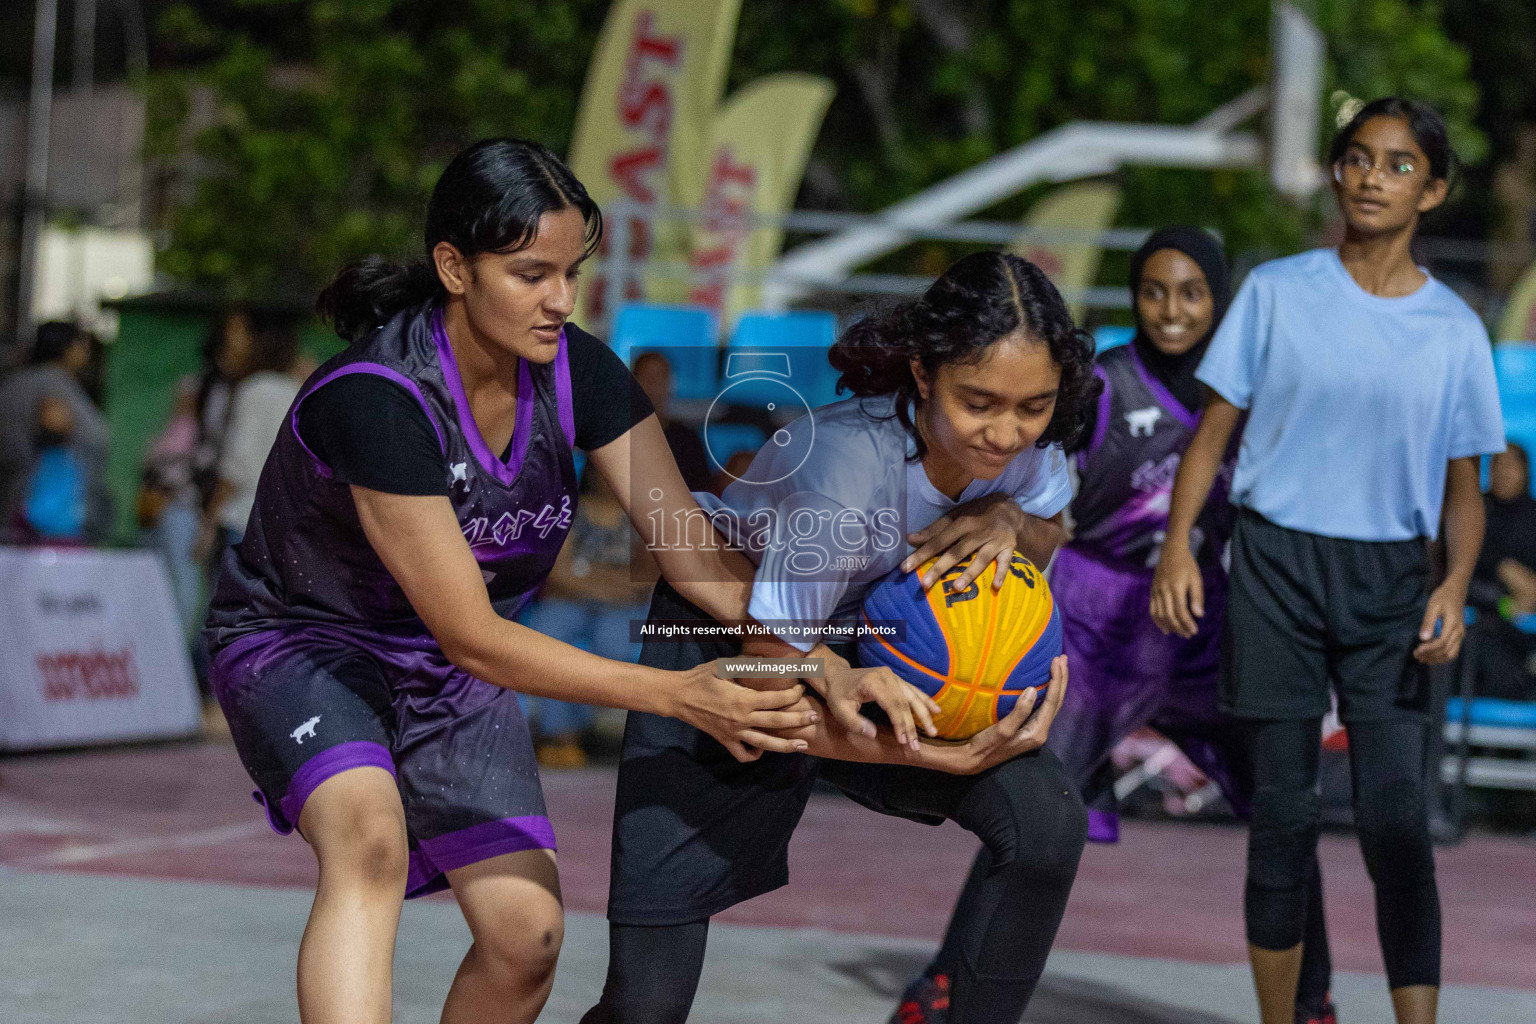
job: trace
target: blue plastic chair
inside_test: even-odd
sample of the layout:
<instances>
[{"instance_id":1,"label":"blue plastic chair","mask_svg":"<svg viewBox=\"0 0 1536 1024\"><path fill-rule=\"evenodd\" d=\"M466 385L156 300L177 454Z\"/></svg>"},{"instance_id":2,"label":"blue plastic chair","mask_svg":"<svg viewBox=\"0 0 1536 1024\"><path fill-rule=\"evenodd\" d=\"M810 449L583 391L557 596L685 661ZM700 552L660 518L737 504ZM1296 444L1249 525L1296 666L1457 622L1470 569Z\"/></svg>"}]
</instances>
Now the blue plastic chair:
<instances>
[{"instance_id":1,"label":"blue plastic chair","mask_svg":"<svg viewBox=\"0 0 1536 1024\"><path fill-rule=\"evenodd\" d=\"M1112 325L1105 325L1096 328L1093 332L1097 354L1102 353L1110 349L1127 344L1131 341L1135 333L1135 327Z\"/></svg>"},{"instance_id":2,"label":"blue plastic chair","mask_svg":"<svg viewBox=\"0 0 1536 1024\"><path fill-rule=\"evenodd\" d=\"M729 390L728 399L734 404L763 407L768 403L782 401L786 385L801 397L809 408L815 408L838 400L836 385L838 374L828 362L826 353L836 338L836 317L827 311L796 311L787 313L747 313L740 318L727 349L727 364L721 387ZM784 353L788 363L760 358L754 355L766 351Z\"/></svg>"},{"instance_id":3,"label":"blue plastic chair","mask_svg":"<svg viewBox=\"0 0 1536 1024\"><path fill-rule=\"evenodd\" d=\"M718 374L719 358L715 317L706 309L691 307L632 304L621 307L615 321L609 346L631 367L636 356L647 351L659 351L667 358L672 370L675 396L684 399L713 398L719 387Z\"/></svg>"},{"instance_id":4,"label":"blue plastic chair","mask_svg":"<svg viewBox=\"0 0 1536 1024\"><path fill-rule=\"evenodd\" d=\"M1493 346L1493 353L1501 403L1507 420L1536 419L1536 342L1518 341L1506 341Z\"/></svg>"}]
</instances>

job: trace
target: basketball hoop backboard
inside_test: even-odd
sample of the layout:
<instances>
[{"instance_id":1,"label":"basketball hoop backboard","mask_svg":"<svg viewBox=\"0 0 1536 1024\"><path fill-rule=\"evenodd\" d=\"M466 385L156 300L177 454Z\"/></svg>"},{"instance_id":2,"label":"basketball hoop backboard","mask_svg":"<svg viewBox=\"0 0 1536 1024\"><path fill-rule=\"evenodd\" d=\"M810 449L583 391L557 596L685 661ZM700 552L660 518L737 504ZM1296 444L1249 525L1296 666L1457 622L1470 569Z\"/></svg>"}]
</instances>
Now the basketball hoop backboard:
<instances>
[{"instance_id":1,"label":"basketball hoop backboard","mask_svg":"<svg viewBox=\"0 0 1536 1024\"><path fill-rule=\"evenodd\" d=\"M1303 12L1288 2L1274 4L1271 27L1271 87L1269 157L1271 182L1278 191L1295 201L1307 198L1322 184L1322 173L1316 156L1326 46L1321 32Z\"/></svg>"}]
</instances>

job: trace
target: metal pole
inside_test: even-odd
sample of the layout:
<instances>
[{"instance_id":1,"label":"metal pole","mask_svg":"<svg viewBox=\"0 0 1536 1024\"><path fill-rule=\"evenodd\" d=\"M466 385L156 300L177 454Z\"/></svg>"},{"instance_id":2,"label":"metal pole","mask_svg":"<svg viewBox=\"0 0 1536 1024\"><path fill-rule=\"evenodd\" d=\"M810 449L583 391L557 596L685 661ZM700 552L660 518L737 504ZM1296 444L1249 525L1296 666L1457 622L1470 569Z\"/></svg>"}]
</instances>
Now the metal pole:
<instances>
[{"instance_id":1,"label":"metal pole","mask_svg":"<svg viewBox=\"0 0 1536 1024\"><path fill-rule=\"evenodd\" d=\"M31 91L28 108L28 141L26 174L23 189L23 223L17 305L18 343L30 347L34 328L32 307L36 278L36 264L47 211L47 188L52 87L57 20L57 0L36 0Z\"/></svg>"},{"instance_id":2,"label":"metal pole","mask_svg":"<svg viewBox=\"0 0 1536 1024\"><path fill-rule=\"evenodd\" d=\"M74 0L73 70L70 83L72 90L78 93L89 93L94 85L95 36L97 17L97 0Z\"/></svg>"},{"instance_id":3,"label":"metal pole","mask_svg":"<svg viewBox=\"0 0 1536 1024\"><path fill-rule=\"evenodd\" d=\"M630 202L620 202L612 205L608 213L608 253L604 262L603 327L611 342L612 334L619 308L624 303L629 278L632 271L629 260L632 228L631 220L639 211L639 207Z\"/></svg>"}]
</instances>

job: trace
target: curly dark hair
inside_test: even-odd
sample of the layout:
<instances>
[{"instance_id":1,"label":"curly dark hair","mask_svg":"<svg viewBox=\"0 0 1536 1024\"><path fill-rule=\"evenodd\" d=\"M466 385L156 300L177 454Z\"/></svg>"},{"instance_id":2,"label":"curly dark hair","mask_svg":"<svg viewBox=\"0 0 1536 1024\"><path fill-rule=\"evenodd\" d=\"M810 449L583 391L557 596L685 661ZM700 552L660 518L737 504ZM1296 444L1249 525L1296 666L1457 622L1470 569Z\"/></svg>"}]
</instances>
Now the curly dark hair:
<instances>
[{"instance_id":1,"label":"curly dark hair","mask_svg":"<svg viewBox=\"0 0 1536 1024\"><path fill-rule=\"evenodd\" d=\"M951 364L972 365L982 360L992 343L1019 331L1048 347L1053 360L1061 369L1061 380L1052 420L1035 445L1041 448L1058 443L1068 446L1077 439L1102 385L1093 372L1095 346L1090 334L1076 327L1057 289L1033 262L1011 253L988 251L966 256L947 269L920 297L863 318L847 328L829 352L830 364L841 373L837 387L860 397L895 395L895 415L916 445L912 461L922 460L928 450L914 423L908 405L922 404L910 363L915 356L933 380L941 366Z\"/></svg>"}]
</instances>

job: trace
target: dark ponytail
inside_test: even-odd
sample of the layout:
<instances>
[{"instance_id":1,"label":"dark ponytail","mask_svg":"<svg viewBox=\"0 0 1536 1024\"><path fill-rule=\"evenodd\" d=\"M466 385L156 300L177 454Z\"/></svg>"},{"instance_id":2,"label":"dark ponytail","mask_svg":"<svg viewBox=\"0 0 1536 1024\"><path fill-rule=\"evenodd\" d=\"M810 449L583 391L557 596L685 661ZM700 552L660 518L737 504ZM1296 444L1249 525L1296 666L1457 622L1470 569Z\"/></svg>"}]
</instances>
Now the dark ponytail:
<instances>
[{"instance_id":1,"label":"dark ponytail","mask_svg":"<svg viewBox=\"0 0 1536 1024\"><path fill-rule=\"evenodd\" d=\"M533 244L543 214L575 207L586 224L585 254L594 253L602 232L601 212L578 179L551 151L535 142L501 137L478 142L457 154L436 182L428 207L425 232L425 257L401 263L374 255L345 267L319 295L315 311L347 341L355 342L399 313L444 294L430 255L438 242L449 242L467 259L486 252L511 253Z\"/></svg>"},{"instance_id":2,"label":"dark ponytail","mask_svg":"<svg viewBox=\"0 0 1536 1024\"><path fill-rule=\"evenodd\" d=\"M942 365L979 363L992 343L1021 330L1032 340L1048 346L1053 361L1061 368L1061 380L1052 420L1036 445L1071 444L1082 430L1089 406L1101 387L1093 372L1094 342L1089 335L1076 327L1057 289L1037 266L1016 254L983 251L966 257L953 264L920 298L902 303L852 324L828 353L832 366L841 373L838 387L860 397L895 395L895 414L915 443L914 461L926 455L926 446L912 420L908 405L921 402L910 364L915 357L933 380Z\"/></svg>"}]
</instances>

